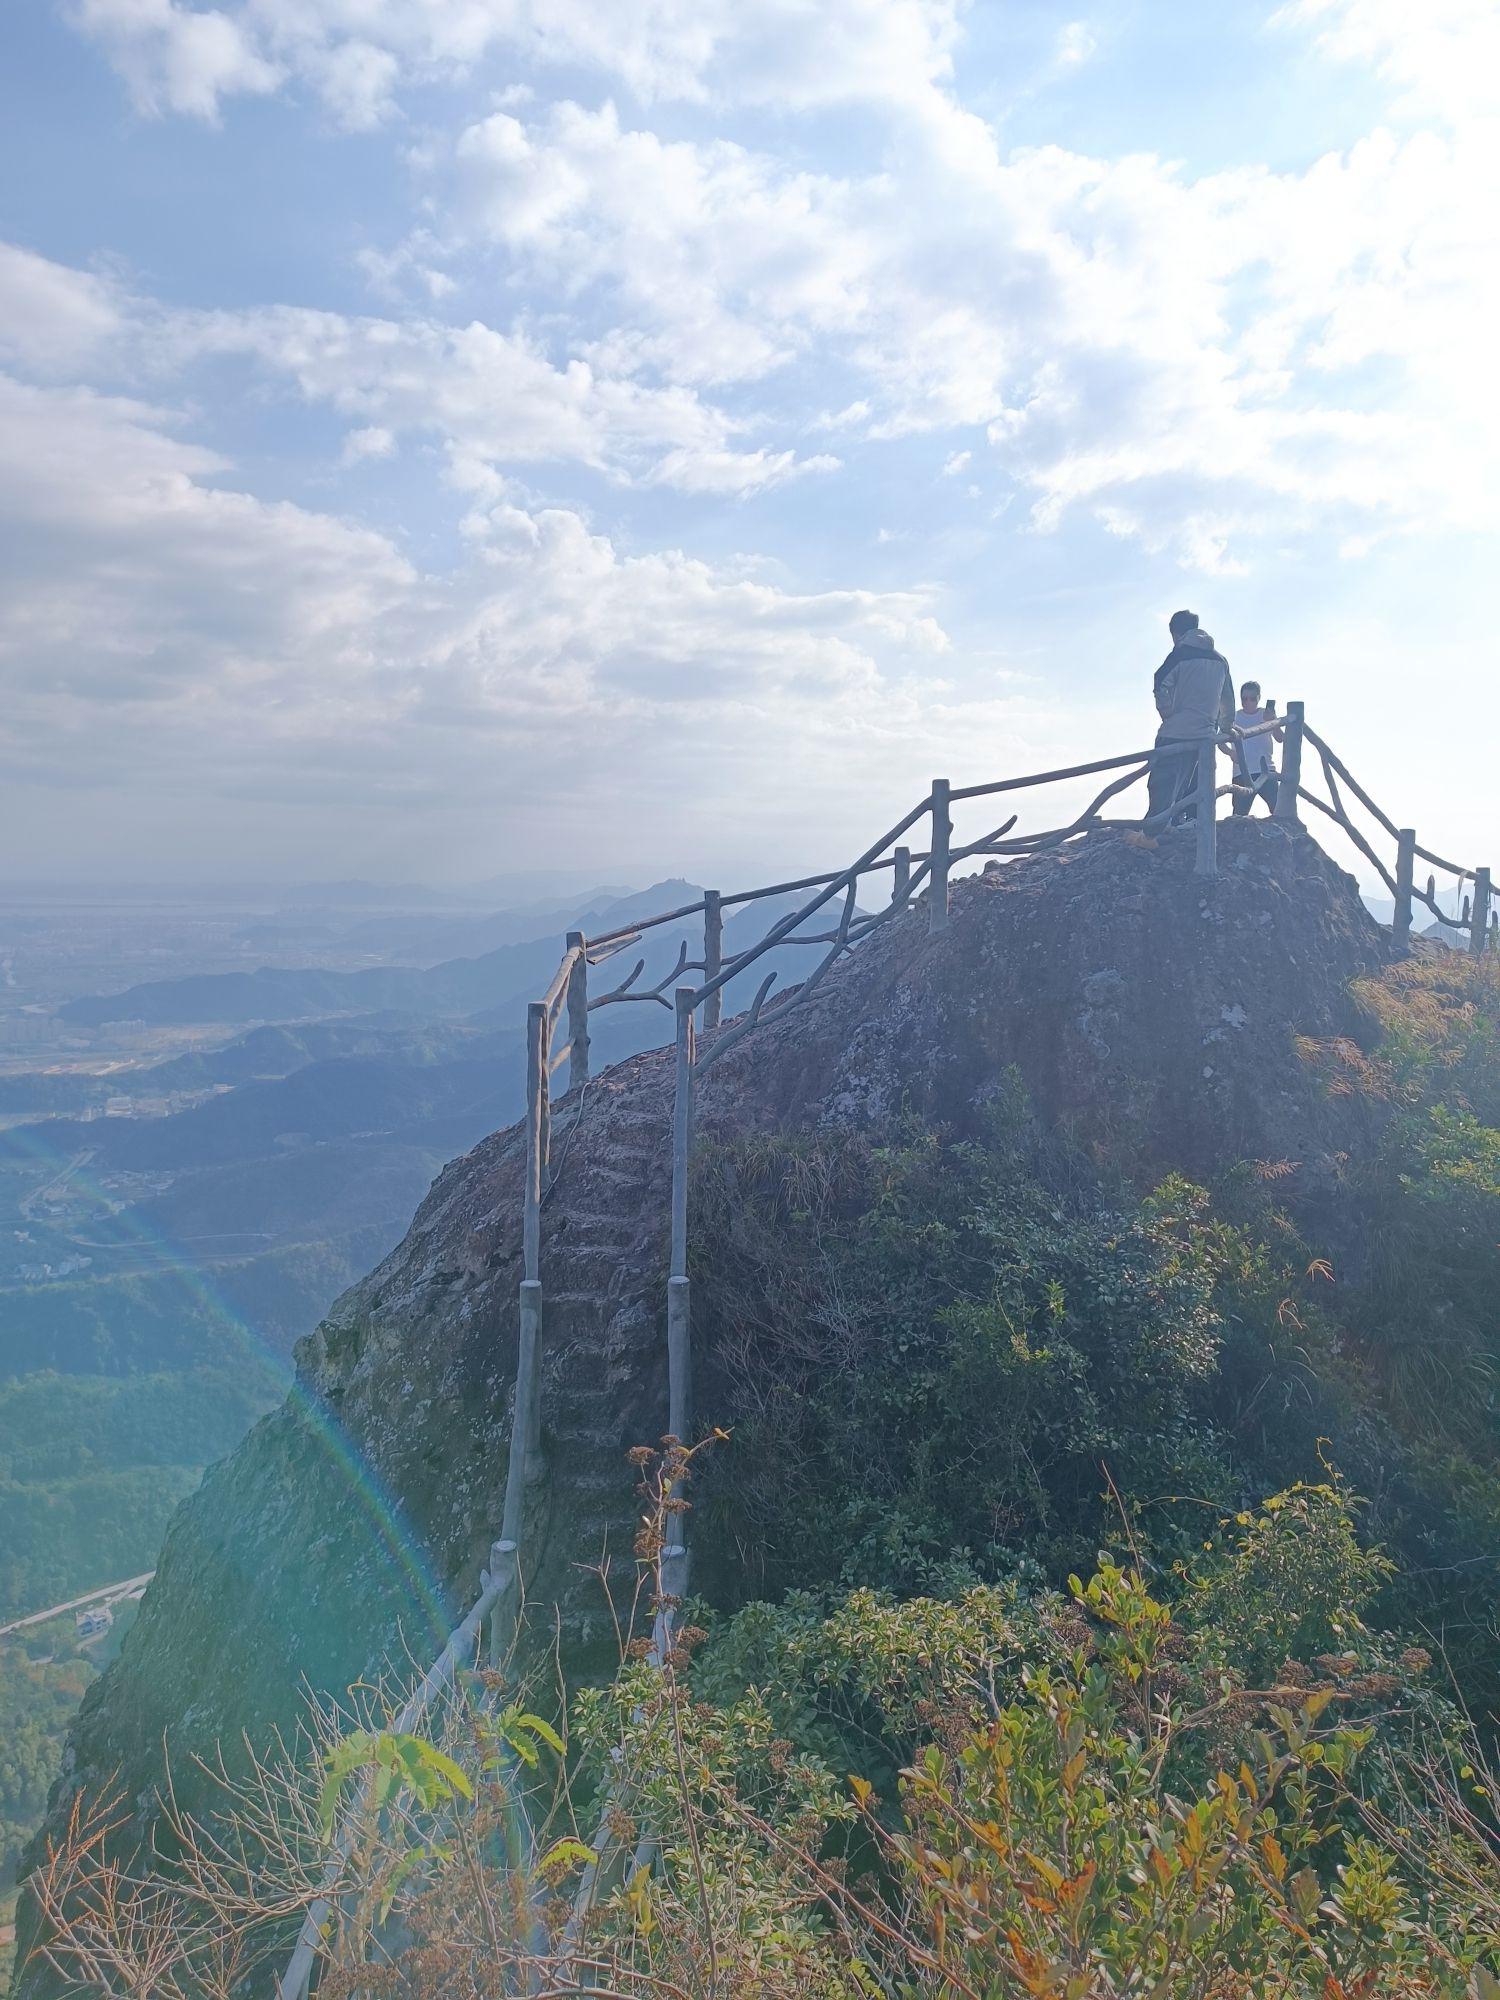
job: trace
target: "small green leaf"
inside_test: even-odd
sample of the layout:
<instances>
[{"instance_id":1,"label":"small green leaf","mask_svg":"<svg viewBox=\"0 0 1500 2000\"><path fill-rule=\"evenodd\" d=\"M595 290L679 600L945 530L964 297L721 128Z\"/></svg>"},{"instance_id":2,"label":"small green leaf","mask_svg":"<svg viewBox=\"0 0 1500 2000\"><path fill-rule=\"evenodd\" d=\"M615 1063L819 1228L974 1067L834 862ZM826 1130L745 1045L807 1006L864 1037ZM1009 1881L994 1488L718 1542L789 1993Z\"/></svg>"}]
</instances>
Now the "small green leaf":
<instances>
[{"instance_id":1,"label":"small green leaf","mask_svg":"<svg viewBox=\"0 0 1500 2000\"><path fill-rule=\"evenodd\" d=\"M402 1883L419 1863L429 1858L427 1849L419 1846L411 1849L398 1861L388 1877L378 1908L378 1921L382 1923L386 1920Z\"/></svg>"},{"instance_id":2,"label":"small green leaf","mask_svg":"<svg viewBox=\"0 0 1500 2000\"><path fill-rule=\"evenodd\" d=\"M593 1849L577 1839L565 1838L558 1840L541 1859L540 1866L543 1871L560 1870L570 1867L592 1865L598 1858Z\"/></svg>"},{"instance_id":3,"label":"small green leaf","mask_svg":"<svg viewBox=\"0 0 1500 2000\"><path fill-rule=\"evenodd\" d=\"M545 1719L529 1712L519 1714L508 1712L508 1719L513 1728L522 1729L539 1738L558 1755L563 1754L565 1745L557 1732Z\"/></svg>"}]
</instances>

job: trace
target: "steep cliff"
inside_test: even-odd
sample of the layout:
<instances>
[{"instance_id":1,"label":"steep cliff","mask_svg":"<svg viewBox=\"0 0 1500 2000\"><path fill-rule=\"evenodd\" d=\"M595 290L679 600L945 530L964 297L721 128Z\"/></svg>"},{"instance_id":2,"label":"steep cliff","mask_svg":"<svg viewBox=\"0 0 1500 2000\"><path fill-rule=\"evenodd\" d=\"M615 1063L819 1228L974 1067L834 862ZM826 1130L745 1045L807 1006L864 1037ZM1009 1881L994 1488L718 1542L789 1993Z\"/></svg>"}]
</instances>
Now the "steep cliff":
<instances>
[{"instance_id":1,"label":"steep cliff","mask_svg":"<svg viewBox=\"0 0 1500 2000\"><path fill-rule=\"evenodd\" d=\"M881 1130L906 1107L959 1132L975 1127L1009 1067L1020 1072L1039 1117L1146 1178L1172 1166L1198 1175L1236 1157L1287 1163L1287 1181L1318 1201L1368 1111L1325 1090L1298 1045L1359 1032L1348 981L1388 964L1391 948L1345 876L1307 835L1267 821L1222 826L1219 878L1206 885L1192 875L1192 838L1100 835L1067 854L1013 864L955 885L949 930L930 939L923 908L900 915L835 970L806 1004L766 1023L705 1075L698 1129L707 1136L840 1125ZM425 1656L451 1610L469 1597L500 1515L515 1357L522 1137L516 1128L491 1137L440 1175L403 1241L299 1349L299 1392L259 1426L178 1514L138 1622L118 1663L91 1692L73 1733L63 1794L119 1771L145 1810L167 1746L189 1791L189 1756L292 1719L306 1688L338 1689L404 1650ZM557 1177L544 1212L546 1479L526 1539L528 1597L544 1629L556 1615L569 1668L583 1674L613 1664L614 1638L595 1563L609 1550L626 1572L634 1512L628 1447L657 1439L665 1424L663 1317L672 1061L664 1050L620 1064L558 1107ZM712 1356L699 1372L711 1395Z\"/></svg>"}]
</instances>

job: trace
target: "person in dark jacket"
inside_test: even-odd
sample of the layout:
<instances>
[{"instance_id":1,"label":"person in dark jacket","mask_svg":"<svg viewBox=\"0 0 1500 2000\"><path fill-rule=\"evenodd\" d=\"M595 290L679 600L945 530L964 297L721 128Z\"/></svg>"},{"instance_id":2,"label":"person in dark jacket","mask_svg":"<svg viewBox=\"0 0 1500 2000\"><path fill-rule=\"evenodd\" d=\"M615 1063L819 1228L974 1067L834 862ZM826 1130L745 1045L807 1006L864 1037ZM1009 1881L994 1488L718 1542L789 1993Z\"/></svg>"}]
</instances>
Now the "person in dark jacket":
<instances>
[{"instance_id":1,"label":"person in dark jacket","mask_svg":"<svg viewBox=\"0 0 1500 2000\"><path fill-rule=\"evenodd\" d=\"M1154 676L1154 696L1161 721L1155 741L1160 754L1153 763L1148 776L1148 819L1196 789L1199 748L1205 738L1227 732L1235 711L1235 698L1227 660L1215 649L1212 638L1201 630L1197 614L1183 610L1174 613L1168 623L1173 646ZM1183 816L1195 817L1195 808Z\"/></svg>"}]
</instances>

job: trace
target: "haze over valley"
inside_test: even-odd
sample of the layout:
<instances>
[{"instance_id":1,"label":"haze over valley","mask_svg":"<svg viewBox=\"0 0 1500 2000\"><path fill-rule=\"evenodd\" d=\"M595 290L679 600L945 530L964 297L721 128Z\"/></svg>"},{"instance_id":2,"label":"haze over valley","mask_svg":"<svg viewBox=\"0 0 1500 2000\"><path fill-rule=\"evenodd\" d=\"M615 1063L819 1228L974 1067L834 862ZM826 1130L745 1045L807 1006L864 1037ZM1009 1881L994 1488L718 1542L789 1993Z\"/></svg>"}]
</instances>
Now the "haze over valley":
<instances>
[{"instance_id":1,"label":"haze over valley","mask_svg":"<svg viewBox=\"0 0 1500 2000\"><path fill-rule=\"evenodd\" d=\"M521 1110L526 1004L555 965L566 929L605 930L698 893L679 881L636 892L610 885L526 896L513 881L465 895L347 883L298 892L7 887L0 902L0 1626L153 1566L162 1531L175 1505L286 1389L293 1345L402 1235L438 1169ZM0 1881L39 1816L65 1727L83 1685L119 1639L75 1642L73 1615L0 1641L16 1736L31 1748L0 1767ZM605 1059L664 1038L666 1014L653 1006L621 1006L599 1015L596 1039ZM670 969L685 932L646 945L651 980Z\"/></svg>"}]
</instances>

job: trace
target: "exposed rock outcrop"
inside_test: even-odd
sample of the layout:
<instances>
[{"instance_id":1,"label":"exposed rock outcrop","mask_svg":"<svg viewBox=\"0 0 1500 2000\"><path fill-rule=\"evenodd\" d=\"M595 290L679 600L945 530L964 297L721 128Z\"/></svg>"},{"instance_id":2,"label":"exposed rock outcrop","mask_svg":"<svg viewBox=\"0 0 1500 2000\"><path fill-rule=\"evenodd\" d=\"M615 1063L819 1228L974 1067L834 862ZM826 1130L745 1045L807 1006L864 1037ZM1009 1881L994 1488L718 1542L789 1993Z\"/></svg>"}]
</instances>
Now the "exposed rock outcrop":
<instances>
[{"instance_id":1,"label":"exposed rock outcrop","mask_svg":"<svg viewBox=\"0 0 1500 2000\"><path fill-rule=\"evenodd\" d=\"M960 1130L974 1123L1008 1065L1019 1069L1039 1115L1132 1162L1143 1177L1169 1166L1200 1174L1231 1156L1294 1162L1309 1188L1336 1175L1351 1113L1299 1058L1298 1040L1356 1033L1348 981L1389 961L1390 941L1312 838L1268 821L1222 825L1218 881L1194 878L1190 834L1151 843L1113 833L956 884L949 930L931 940L923 908L901 914L831 974L806 1004L768 1021L705 1075L699 1129L728 1132L840 1122L879 1127L906 1105ZM188 1786L190 1753L264 1734L294 1714L304 1686L339 1689L404 1646L425 1655L449 1613L469 1596L500 1515L515 1357L522 1139L516 1129L492 1137L440 1175L402 1242L299 1349L299 1393L256 1429L177 1516L140 1618L117 1663L90 1693L72 1736L67 1787L121 1773L144 1808L160 1772L164 1737ZM529 1600L544 1628L555 1607L569 1664L583 1672L613 1662L613 1636L594 1564L607 1549L628 1573L634 1479L623 1452L664 1429L664 1295L671 1059L663 1050L624 1063L591 1083L574 1122L558 1107L557 1177L544 1213L546 1485L526 1542Z\"/></svg>"}]
</instances>

